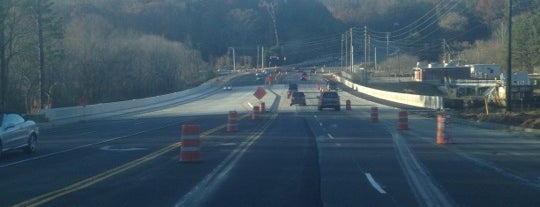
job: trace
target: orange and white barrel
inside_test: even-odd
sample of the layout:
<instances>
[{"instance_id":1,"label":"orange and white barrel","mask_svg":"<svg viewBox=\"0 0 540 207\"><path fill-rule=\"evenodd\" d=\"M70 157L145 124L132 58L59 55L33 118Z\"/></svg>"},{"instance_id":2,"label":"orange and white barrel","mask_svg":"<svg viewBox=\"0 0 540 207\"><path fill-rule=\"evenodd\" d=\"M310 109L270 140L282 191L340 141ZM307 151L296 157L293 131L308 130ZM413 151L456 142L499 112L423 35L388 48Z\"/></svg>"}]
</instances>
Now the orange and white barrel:
<instances>
[{"instance_id":1,"label":"orange and white barrel","mask_svg":"<svg viewBox=\"0 0 540 207\"><path fill-rule=\"evenodd\" d=\"M180 162L196 162L201 161L200 144L200 126L197 124L191 123L187 123L182 125L182 134L181 145Z\"/></svg>"},{"instance_id":2,"label":"orange and white barrel","mask_svg":"<svg viewBox=\"0 0 540 207\"><path fill-rule=\"evenodd\" d=\"M447 144L451 143L451 137L449 132L450 124L450 116L444 115L438 115L437 120L437 132L436 143L439 144Z\"/></svg>"},{"instance_id":3,"label":"orange and white barrel","mask_svg":"<svg viewBox=\"0 0 540 207\"><path fill-rule=\"evenodd\" d=\"M378 119L378 107L371 107L371 120L372 122L376 122L380 121Z\"/></svg>"},{"instance_id":4,"label":"orange and white barrel","mask_svg":"<svg viewBox=\"0 0 540 207\"><path fill-rule=\"evenodd\" d=\"M346 110L351 110L351 101L350 100L346 100Z\"/></svg>"},{"instance_id":5,"label":"orange and white barrel","mask_svg":"<svg viewBox=\"0 0 540 207\"><path fill-rule=\"evenodd\" d=\"M235 111L229 111L228 116L227 128L227 132L233 132L238 131L238 121L237 112Z\"/></svg>"},{"instance_id":6,"label":"orange and white barrel","mask_svg":"<svg viewBox=\"0 0 540 207\"><path fill-rule=\"evenodd\" d=\"M265 102L260 102L259 106L260 114L264 114L266 111L265 106Z\"/></svg>"},{"instance_id":7,"label":"orange and white barrel","mask_svg":"<svg viewBox=\"0 0 540 207\"><path fill-rule=\"evenodd\" d=\"M252 116L252 120L258 120L259 118L260 109L259 106L253 106Z\"/></svg>"},{"instance_id":8,"label":"orange and white barrel","mask_svg":"<svg viewBox=\"0 0 540 207\"><path fill-rule=\"evenodd\" d=\"M401 130L408 130L408 115L407 111L401 111L399 112L398 121L398 129Z\"/></svg>"}]
</instances>

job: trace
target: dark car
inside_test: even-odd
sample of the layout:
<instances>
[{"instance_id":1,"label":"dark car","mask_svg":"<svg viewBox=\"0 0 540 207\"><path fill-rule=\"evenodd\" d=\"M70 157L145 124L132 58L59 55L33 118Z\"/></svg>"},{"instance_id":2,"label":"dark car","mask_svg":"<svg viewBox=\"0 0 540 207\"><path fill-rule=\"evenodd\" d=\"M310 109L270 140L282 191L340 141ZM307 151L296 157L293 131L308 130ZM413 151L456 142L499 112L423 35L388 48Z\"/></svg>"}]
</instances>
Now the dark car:
<instances>
[{"instance_id":1,"label":"dark car","mask_svg":"<svg viewBox=\"0 0 540 207\"><path fill-rule=\"evenodd\" d=\"M291 96L293 92L298 91L298 85L294 83L289 83L287 94L287 98L291 98L289 97Z\"/></svg>"},{"instance_id":2,"label":"dark car","mask_svg":"<svg viewBox=\"0 0 540 207\"><path fill-rule=\"evenodd\" d=\"M5 112L0 112L0 158L2 153L9 150L18 149L24 149L28 153L33 153L36 149L37 138L39 131L37 126L34 121L26 120L20 115L15 113Z\"/></svg>"},{"instance_id":3,"label":"dark car","mask_svg":"<svg viewBox=\"0 0 540 207\"><path fill-rule=\"evenodd\" d=\"M326 90L332 91L336 91L338 90L337 83L333 81L328 81L326 85Z\"/></svg>"},{"instance_id":4,"label":"dark car","mask_svg":"<svg viewBox=\"0 0 540 207\"><path fill-rule=\"evenodd\" d=\"M306 106L306 102L305 95L303 92L299 92L295 91L297 92L293 92L291 98L291 102L290 104L291 106L297 104L297 105Z\"/></svg>"},{"instance_id":5,"label":"dark car","mask_svg":"<svg viewBox=\"0 0 540 207\"><path fill-rule=\"evenodd\" d=\"M320 94L318 102L318 110L320 111L324 108L334 108L336 111L340 111L340 99L338 93L335 91L325 91Z\"/></svg>"}]
</instances>

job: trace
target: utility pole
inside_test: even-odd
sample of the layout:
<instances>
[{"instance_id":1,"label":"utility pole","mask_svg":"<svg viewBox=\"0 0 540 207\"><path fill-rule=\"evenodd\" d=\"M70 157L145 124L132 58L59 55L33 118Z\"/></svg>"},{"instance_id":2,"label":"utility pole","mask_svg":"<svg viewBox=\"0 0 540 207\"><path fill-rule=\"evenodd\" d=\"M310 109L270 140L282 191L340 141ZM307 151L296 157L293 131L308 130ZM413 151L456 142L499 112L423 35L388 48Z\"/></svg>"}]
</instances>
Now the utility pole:
<instances>
[{"instance_id":1,"label":"utility pole","mask_svg":"<svg viewBox=\"0 0 540 207\"><path fill-rule=\"evenodd\" d=\"M388 59L389 57L389 40L390 32L387 32L386 37L386 57L384 58ZM387 67L387 65L384 66Z\"/></svg>"},{"instance_id":2,"label":"utility pole","mask_svg":"<svg viewBox=\"0 0 540 207\"><path fill-rule=\"evenodd\" d=\"M254 68L258 68L259 66L259 53L260 47L261 46L257 45L257 52L256 63L256 67Z\"/></svg>"},{"instance_id":3,"label":"utility pole","mask_svg":"<svg viewBox=\"0 0 540 207\"><path fill-rule=\"evenodd\" d=\"M506 91L506 110L508 111L512 111L512 105L511 107L512 99L512 92L511 88L512 84L512 66L511 57L512 51L511 53L512 45L512 0L508 0L508 35L507 64L507 68Z\"/></svg>"},{"instance_id":4,"label":"utility pole","mask_svg":"<svg viewBox=\"0 0 540 207\"><path fill-rule=\"evenodd\" d=\"M345 69L344 68L344 34L341 35L341 40L340 55L340 62L341 70Z\"/></svg>"},{"instance_id":5,"label":"utility pole","mask_svg":"<svg viewBox=\"0 0 540 207\"><path fill-rule=\"evenodd\" d=\"M368 56L367 47L368 42L367 37L367 26L364 26L364 64L366 67L367 69L367 63L368 59L367 54Z\"/></svg>"},{"instance_id":6,"label":"utility pole","mask_svg":"<svg viewBox=\"0 0 540 207\"><path fill-rule=\"evenodd\" d=\"M235 54L235 49L234 47L230 47L232 50L232 56L233 68L233 72L236 72L236 66L235 59L236 61Z\"/></svg>"},{"instance_id":7,"label":"utility pole","mask_svg":"<svg viewBox=\"0 0 540 207\"><path fill-rule=\"evenodd\" d=\"M264 46L260 46L262 47L261 50L261 69L264 69Z\"/></svg>"},{"instance_id":8,"label":"utility pole","mask_svg":"<svg viewBox=\"0 0 540 207\"><path fill-rule=\"evenodd\" d=\"M368 37L368 47L367 45L368 51L368 62L369 70L371 70L371 38L369 34Z\"/></svg>"},{"instance_id":9,"label":"utility pole","mask_svg":"<svg viewBox=\"0 0 540 207\"><path fill-rule=\"evenodd\" d=\"M397 56L398 60L398 82L401 82L401 72L400 57L400 49L398 48Z\"/></svg>"},{"instance_id":10,"label":"utility pole","mask_svg":"<svg viewBox=\"0 0 540 207\"><path fill-rule=\"evenodd\" d=\"M351 54L350 61L350 69L351 73L353 72L354 68L354 55L353 38L353 31L351 27L350 29L350 56Z\"/></svg>"},{"instance_id":11,"label":"utility pole","mask_svg":"<svg viewBox=\"0 0 540 207\"><path fill-rule=\"evenodd\" d=\"M374 70L377 70L377 47L375 47L374 50Z\"/></svg>"},{"instance_id":12,"label":"utility pole","mask_svg":"<svg viewBox=\"0 0 540 207\"><path fill-rule=\"evenodd\" d=\"M345 66L347 70L349 62L349 43L348 32L345 32L345 45L344 43L345 52L344 54L345 58L344 63L344 68Z\"/></svg>"}]
</instances>

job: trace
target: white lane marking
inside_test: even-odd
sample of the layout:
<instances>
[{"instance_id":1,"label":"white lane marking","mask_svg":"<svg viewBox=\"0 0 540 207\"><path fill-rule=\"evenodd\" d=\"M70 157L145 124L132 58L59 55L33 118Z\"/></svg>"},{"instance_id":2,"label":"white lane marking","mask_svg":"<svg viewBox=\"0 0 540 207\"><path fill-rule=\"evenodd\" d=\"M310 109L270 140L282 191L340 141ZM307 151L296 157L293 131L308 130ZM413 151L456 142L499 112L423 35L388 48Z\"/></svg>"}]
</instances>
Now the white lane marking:
<instances>
[{"instance_id":1,"label":"white lane marking","mask_svg":"<svg viewBox=\"0 0 540 207\"><path fill-rule=\"evenodd\" d=\"M331 139L336 139L330 134L328 134L328 137Z\"/></svg>"},{"instance_id":2,"label":"white lane marking","mask_svg":"<svg viewBox=\"0 0 540 207\"><path fill-rule=\"evenodd\" d=\"M70 152L81 149L90 147L109 142L141 134L148 132L173 126L180 124L178 123L172 123L174 124L170 124L151 129L141 131L130 134L112 138L100 141L93 143L87 144L80 146L56 152L35 157L28 159L23 160L16 162L0 165L0 168L3 168L12 166L36 160L54 156Z\"/></svg>"},{"instance_id":3,"label":"white lane marking","mask_svg":"<svg viewBox=\"0 0 540 207\"><path fill-rule=\"evenodd\" d=\"M248 152L250 147L259 140L264 133L273 122L278 114L276 113L254 134L249 136L247 140L238 146L215 168L202 180L178 201L176 202L175 207L188 206L202 206L202 203L213 193L217 190L228 177L230 172L237 164L242 157Z\"/></svg>"},{"instance_id":4,"label":"white lane marking","mask_svg":"<svg viewBox=\"0 0 540 207\"><path fill-rule=\"evenodd\" d=\"M234 143L223 143L218 145L222 146L235 146L238 144Z\"/></svg>"},{"instance_id":5,"label":"white lane marking","mask_svg":"<svg viewBox=\"0 0 540 207\"><path fill-rule=\"evenodd\" d=\"M371 175L370 173L365 173L365 175L368 180L374 189L375 188L379 193L384 194L386 194L386 191L383 190L381 186L377 183Z\"/></svg>"},{"instance_id":6,"label":"white lane marking","mask_svg":"<svg viewBox=\"0 0 540 207\"><path fill-rule=\"evenodd\" d=\"M104 146L100 148L100 150L109 151L127 152L130 151L137 151L146 150L146 148L123 148L125 149L119 148L114 148L111 146Z\"/></svg>"}]
</instances>

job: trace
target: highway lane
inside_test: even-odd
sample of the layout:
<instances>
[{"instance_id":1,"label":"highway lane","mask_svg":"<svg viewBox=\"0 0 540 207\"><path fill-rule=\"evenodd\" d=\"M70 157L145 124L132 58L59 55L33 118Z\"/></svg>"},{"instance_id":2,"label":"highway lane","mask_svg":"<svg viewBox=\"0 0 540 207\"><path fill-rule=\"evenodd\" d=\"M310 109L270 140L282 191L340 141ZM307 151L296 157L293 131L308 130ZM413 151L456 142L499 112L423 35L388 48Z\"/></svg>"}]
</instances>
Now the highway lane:
<instances>
[{"instance_id":1,"label":"highway lane","mask_svg":"<svg viewBox=\"0 0 540 207\"><path fill-rule=\"evenodd\" d=\"M96 206L96 202L101 202L106 205L111 206L109 202L114 202L115 199L107 199L117 189L127 190L129 186L122 177L117 177L145 163L146 160L136 160L155 153L167 148L163 153L171 153L179 147L166 148L180 141L180 124L185 121L205 121L208 125L202 126L204 131L213 126L222 125L223 118L199 117L199 119L179 118L172 123L164 126L160 120L148 120L152 125L160 124L160 128L153 128L142 125L132 126L131 131L122 136L114 137L100 137L100 133L89 138L95 140L90 146L87 139L83 142L76 148L63 148L61 143L52 144L45 141L40 152L36 154L33 160L23 160L2 168L0 174L3 179L0 185L3 192L0 201L0 206L7 206L30 200L29 204L46 204L46 206ZM113 182L112 188L100 189L101 193L84 193L83 189L95 189L91 187L103 183ZM123 126L113 122L102 121L106 124L101 130L105 132ZM130 194L116 199L127 200L131 200ZM178 151L174 151L175 157L175 163L178 159ZM135 164L126 166L130 161ZM48 145L57 147L51 149ZM45 134L42 138L48 138ZM52 154L41 154L50 152Z\"/></svg>"},{"instance_id":2,"label":"highway lane","mask_svg":"<svg viewBox=\"0 0 540 207\"><path fill-rule=\"evenodd\" d=\"M202 129L225 125L227 109L232 110L236 108L242 109L243 102L233 98L229 98L228 102L222 98L231 96L231 93L223 91L202 102L197 101L164 110L141 114L68 124L52 125L43 127L40 139L40 147L37 153L27 156L19 156L18 152L8 153L5 159L0 160L0 174L4 179L0 183L1 189L10 189L2 193L1 206L11 205L34 196L43 195L54 198L46 193L58 189L71 193L72 191L61 187L74 183L80 185L77 181L86 179L95 180L103 172L107 173L109 169L115 169L123 164L176 143L180 140L180 124L187 121L205 123ZM213 100L220 100L219 104L222 108L221 115L215 117L208 117L204 115L217 103ZM235 93L251 94L253 87L249 87L244 91L237 89ZM168 131L168 135L158 135L163 131ZM189 116L195 112L196 116Z\"/></svg>"},{"instance_id":3,"label":"highway lane","mask_svg":"<svg viewBox=\"0 0 540 207\"><path fill-rule=\"evenodd\" d=\"M319 189L319 171L317 159L317 151L314 138L307 127L305 121L302 117L279 114L268 124L263 134L254 138L250 144L234 162L227 163L230 167L229 171L221 172L222 182L214 181L214 185L207 186L204 191L194 189L193 194L183 197L177 204L181 206L322 206Z\"/></svg>"},{"instance_id":4,"label":"highway lane","mask_svg":"<svg viewBox=\"0 0 540 207\"><path fill-rule=\"evenodd\" d=\"M436 124L435 119L418 116L411 123L411 129L403 133L418 157L425 166L429 168L432 175L448 192L459 204L470 206L486 205L491 206L540 206L540 198L536 195L540 193L540 161L540 140L538 136L513 131L509 131L504 128L497 129L497 124L491 128L478 127L476 123L457 119L452 121L449 129L452 139L452 144L444 145L434 145Z\"/></svg>"},{"instance_id":5,"label":"highway lane","mask_svg":"<svg viewBox=\"0 0 540 207\"><path fill-rule=\"evenodd\" d=\"M437 202L450 206L514 206L538 206L538 141L537 137L500 130L485 129L457 121L453 135L457 144L442 146L434 144L435 124L433 117L427 117L422 113L411 112L409 118L410 130L397 131L397 109L373 103L341 91L342 103L348 99L353 103L353 109L340 111L326 110L319 112L316 107L317 87L321 80L317 75L300 83L299 89L306 92L308 107L289 106L285 84L272 86L264 100L268 106L275 106L261 120L250 120L248 103L258 103L252 94L261 84L251 76L239 77L250 86L233 85L233 91L221 91L203 99L199 99L161 110L92 121L45 127L38 153L30 155L15 152L0 161L0 206L35 204L43 206L175 206L181 204L185 206L440 206ZM186 122L200 122L203 132L201 136L203 161L199 163L178 163L180 125ZM230 110L238 110L243 119L239 123L239 132L225 132L226 112ZM379 106L380 123L370 123L369 110L371 106ZM298 81L294 73L277 82ZM427 198L421 194L434 195L439 198ZM272 104L274 99L280 103Z\"/></svg>"}]
</instances>

